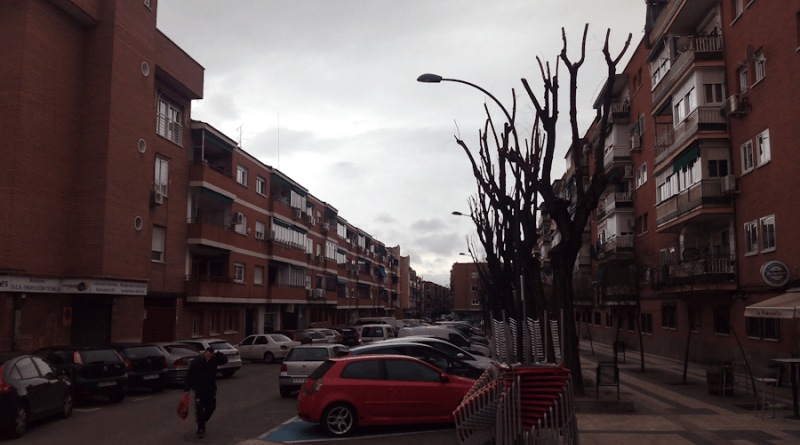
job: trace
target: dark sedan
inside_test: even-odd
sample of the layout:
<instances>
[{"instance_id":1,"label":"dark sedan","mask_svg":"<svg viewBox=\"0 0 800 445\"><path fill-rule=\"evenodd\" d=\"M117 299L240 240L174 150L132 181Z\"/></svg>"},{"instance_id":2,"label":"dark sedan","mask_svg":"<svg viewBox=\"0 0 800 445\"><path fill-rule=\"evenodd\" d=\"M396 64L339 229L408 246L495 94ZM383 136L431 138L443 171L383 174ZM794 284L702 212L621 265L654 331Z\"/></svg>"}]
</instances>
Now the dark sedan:
<instances>
[{"instance_id":1,"label":"dark sedan","mask_svg":"<svg viewBox=\"0 0 800 445\"><path fill-rule=\"evenodd\" d=\"M26 430L29 421L54 415L66 418L72 416L73 400L71 384L62 372L40 357L13 353L0 355L1 364L0 369L0 425L6 437L17 438L23 435Z\"/></svg>"},{"instance_id":2,"label":"dark sedan","mask_svg":"<svg viewBox=\"0 0 800 445\"><path fill-rule=\"evenodd\" d=\"M72 384L74 395L80 397L95 395L106 395L113 402L121 402L127 394L128 380L125 363L114 349L109 347L93 347L55 346L40 349L32 353L36 356L45 359L63 371Z\"/></svg>"},{"instance_id":3,"label":"dark sedan","mask_svg":"<svg viewBox=\"0 0 800 445\"><path fill-rule=\"evenodd\" d=\"M166 358L163 354L156 346L150 345L121 343L111 345L120 355L126 366L129 387L139 387L148 388L155 392L159 392L163 390L167 383L168 375L168 371Z\"/></svg>"}]
</instances>

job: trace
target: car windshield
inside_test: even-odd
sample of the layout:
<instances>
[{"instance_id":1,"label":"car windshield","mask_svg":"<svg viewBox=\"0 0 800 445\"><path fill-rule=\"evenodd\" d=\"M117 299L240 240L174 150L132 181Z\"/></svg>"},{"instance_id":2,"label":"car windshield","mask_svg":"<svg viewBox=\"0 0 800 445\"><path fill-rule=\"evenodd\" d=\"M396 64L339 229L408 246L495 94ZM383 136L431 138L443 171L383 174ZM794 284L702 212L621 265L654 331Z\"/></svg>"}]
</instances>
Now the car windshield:
<instances>
[{"instance_id":1,"label":"car windshield","mask_svg":"<svg viewBox=\"0 0 800 445\"><path fill-rule=\"evenodd\" d=\"M319 332L310 332L309 335L314 339L324 339L326 338L325 335Z\"/></svg>"},{"instance_id":2,"label":"car windshield","mask_svg":"<svg viewBox=\"0 0 800 445\"><path fill-rule=\"evenodd\" d=\"M382 337L383 335L383 330L381 327L367 326L363 328L362 333L361 332L362 337Z\"/></svg>"},{"instance_id":3,"label":"car windshield","mask_svg":"<svg viewBox=\"0 0 800 445\"><path fill-rule=\"evenodd\" d=\"M300 339L311 338L309 334L309 333L301 331L296 331L298 332L294 332L294 334L296 339Z\"/></svg>"},{"instance_id":4,"label":"car windshield","mask_svg":"<svg viewBox=\"0 0 800 445\"><path fill-rule=\"evenodd\" d=\"M298 361L323 361L329 357L328 350L325 348L293 348L284 360L285 362Z\"/></svg>"},{"instance_id":5,"label":"car windshield","mask_svg":"<svg viewBox=\"0 0 800 445\"><path fill-rule=\"evenodd\" d=\"M164 346L164 349L169 353L176 355L195 355L198 353L195 351L187 348L183 346L173 345L168 346Z\"/></svg>"},{"instance_id":6,"label":"car windshield","mask_svg":"<svg viewBox=\"0 0 800 445\"><path fill-rule=\"evenodd\" d=\"M119 362L120 358L118 354L112 349L104 349L102 350L93 350L79 351L80 356L84 364L92 363L97 362Z\"/></svg>"},{"instance_id":7,"label":"car windshield","mask_svg":"<svg viewBox=\"0 0 800 445\"><path fill-rule=\"evenodd\" d=\"M270 334L269 336L271 340L275 341L276 342L287 342L292 341L290 338L282 334Z\"/></svg>"},{"instance_id":8,"label":"car windshield","mask_svg":"<svg viewBox=\"0 0 800 445\"><path fill-rule=\"evenodd\" d=\"M224 341L217 341L219 342L214 342L210 343L210 347L212 347L215 351L224 350L234 349L228 342Z\"/></svg>"},{"instance_id":9,"label":"car windshield","mask_svg":"<svg viewBox=\"0 0 800 445\"><path fill-rule=\"evenodd\" d=\"M141 347L131 347L124 349L121 353L125 358L134 360L149 357L155 356L159 356L164 355L154 346L143 346Z\"/></svg>"}]
</instances>

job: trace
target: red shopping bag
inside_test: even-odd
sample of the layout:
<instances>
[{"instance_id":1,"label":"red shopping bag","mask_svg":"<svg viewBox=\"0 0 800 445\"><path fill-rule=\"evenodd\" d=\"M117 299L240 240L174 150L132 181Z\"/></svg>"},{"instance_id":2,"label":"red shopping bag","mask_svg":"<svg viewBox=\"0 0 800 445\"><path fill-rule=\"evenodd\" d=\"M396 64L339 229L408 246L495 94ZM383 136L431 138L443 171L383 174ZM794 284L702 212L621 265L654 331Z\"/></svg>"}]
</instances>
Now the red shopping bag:
<instances>
[{"instance_id":1,"label":"red shopping bag","mask_svg":"<svg viewBox=\"0 0 800 445\"><path fill-rule=\"evenodd\" d=\"M188 416L189 411L190 407L190 402L188 394L186 393L180 401L177 409L177 413L179 417L184 421Z\"/></svg>"}]
</instances>

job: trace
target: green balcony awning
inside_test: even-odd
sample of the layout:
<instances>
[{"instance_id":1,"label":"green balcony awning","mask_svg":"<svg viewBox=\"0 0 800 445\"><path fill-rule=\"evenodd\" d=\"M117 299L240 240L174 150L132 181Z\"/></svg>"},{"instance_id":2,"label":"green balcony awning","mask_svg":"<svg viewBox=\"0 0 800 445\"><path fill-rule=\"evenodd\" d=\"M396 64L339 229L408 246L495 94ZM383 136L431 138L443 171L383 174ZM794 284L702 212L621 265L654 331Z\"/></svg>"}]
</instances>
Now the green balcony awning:
<instances>
[{"instance_id":1,"label":"green balcony awning","mask_svg":"<svg viewBox=\"0 0 800 445\"><path fill-rule=\"evenodd\" d=\"M348 253L345 250L341 249L337 249L338 253L345 255Z\"/></svg>"},{"instance_id":2,"label":"green balcony awning","mask_svg":"<svg viewBox=\"0 0 800 445\"><path fill-rule=\"evenodd\" d=\"M676 173L699 157L699 148L700 147L696 146L690 150L682 156L676 160L673 166L673 172Z\"/></svg>"},{"instance_id":3,"label":"green balcony awning","mask_svg":"<svg viewBox=\"0 0 800 445\"><path fill-rule=\"evenodd\" d=\"M293 226L292 225L277 218L273 218L273 223L276 225L286 228L290 228Z\"/></svg>"},{"instance_id":4,"label":"green balcony awning","mask_svg":"<svg viewBox=\"0 0 800 445\"><path fill-rule=\"evenodd\" d=\"M308 231L305 229L293 225L289 227L294 231L304 234L307 234Z\"/></svg>"},{"instance_id":5,"label":"green balcony awning","mask_svg":"<svg viewBox=\"0 0 800 445\"><path fill-rule=\"evenodd\" d=\"M293 192L294 191L301 196L306 197L307 195L307 193L300 188L296 186L293 185L292 188Z\"/></svg>"},{"instance_id":6,"label":"green balcony awning","mask_svg":"<svg viewBox=\"0 0 800 445\"><path fill-rule=\"evenodd\" d=\"M384 266L378 266L377 269L380 276L385 278L386 276L387 278L387 274L385 269Z\"/></svg>"},{"instance_id":7,"label":"green balcony awning","mask_svg":"<svg viewBox=\"0 0 800 445\"><path fill-rule=\"evenodd\" d=\"M272 180L286 188L292 188L292 185L285 179L279 175L273 172L272 176Z\"/></svg>"},{"instance_id":8,"label":"green balcony awning","mask_svg":"<svg viewBox=\"0 0 800 445\"><path fill-rule=\"evenodd\" d=\"M216 137L216 136L209 132L205 131L204 134L205 138L209 141L222 148L230 152L233 152L233 148L230 145Z\"/></svg>"},{"instance_id":9,"label":"green balcony awning","mask_svg":"<svg viewBox=\"0 0 800 445\"><path fill-rule=\"evenodd\" d=\"M233 199L217 192L204 187L201 188L201 193L204 194L223 200L229 203L233 203Z\"/></svg>"}]
</instances>

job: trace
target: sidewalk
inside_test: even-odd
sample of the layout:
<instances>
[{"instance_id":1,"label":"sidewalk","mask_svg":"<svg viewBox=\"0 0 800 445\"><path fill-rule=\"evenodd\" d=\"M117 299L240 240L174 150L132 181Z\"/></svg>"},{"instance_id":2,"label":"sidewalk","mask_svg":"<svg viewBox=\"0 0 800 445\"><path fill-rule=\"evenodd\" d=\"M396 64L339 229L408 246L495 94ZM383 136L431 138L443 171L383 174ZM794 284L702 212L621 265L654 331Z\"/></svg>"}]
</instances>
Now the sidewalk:
<instances>
[{"instance_id":1,"label":"sidewalk","mask_svg":"<svg viewBox=\"0 0 800 445\"><path fill-rule=\"evenodd\" d=\"M681 385L683 362L645 353L645 373L640 372L639 351L628 351L625 364L620 362L620 400L632 402L636 413L617 414L609 413L578 413L581 445L607 444L706 445L716 444L755 445L767 445L800 444L800 420L783 419L792 414L791 388L779 387L776 392L776 403L780 406L774 418L769 418L773 411L769 408L761 421L761 413L743 407L752 406L755 400L752 392L747 393L744 384L734 389L734 395L726 397L710 395L706 383L706 367L689 363L687 377L688 385ZM581 353L584 378L594 380L597 361L611 361L611 346L594 344L594 356L588 342L581 342ZM602 400L616 400L616 388L604 388L600 390ZM595 398L595 387L586 387L586 399Z\"/></svg>"}]
</instances>

